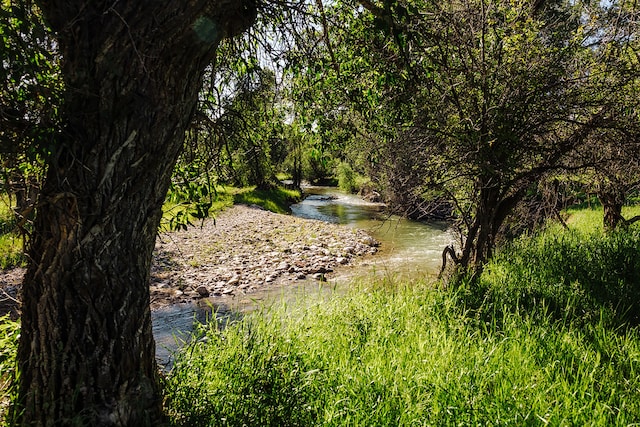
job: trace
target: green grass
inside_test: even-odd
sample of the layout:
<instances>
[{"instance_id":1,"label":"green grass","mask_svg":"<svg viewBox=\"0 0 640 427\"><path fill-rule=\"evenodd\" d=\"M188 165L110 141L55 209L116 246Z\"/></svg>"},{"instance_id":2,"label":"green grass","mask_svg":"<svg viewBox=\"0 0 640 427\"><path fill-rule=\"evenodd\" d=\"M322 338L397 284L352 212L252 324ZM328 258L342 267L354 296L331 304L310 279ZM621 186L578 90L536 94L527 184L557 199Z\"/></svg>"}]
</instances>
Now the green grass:
<instances>
[{"instance_id":1,"label":"green grass","mask_svg":"<svg viewBox=\"0 0 640 427\"><path fill-rule=\"evenodd\" d=\"M458 295L422 286L401 286L395 289L361 285L348 294L307 308L281 308L251 316L220 331L214 324L201 331L205 335L180 354L166 382L167 408L174 425L187 426L312 426L533 425L627 425L640 420L640 340L636 328L622 332L610 329L604 319L585 326L568 321L555 321L542 304L535 315L505 309L494 323L469 315Z\"/></svg>"},{"instance_id":2,"label":"green grass","mask_svg":"<svg viewBox=\"0 0 640 427\"><path fill-rule=\"evenodd\" d=\"M620 229L604 234L602 224L602 208L582 209L569 209L568 230L563 229L559 224L552 224L545 230L532 236L524 236L512 242L496 254L484 269L484 273L473 287L466 285L467 279L462 279L463 286L469 294L465 297L489 316L495 305L507 305L518 310L530 311L542 302L548 305L550 314L558 317L567 316L567 309L573 310L572 316L589 323L600 316L602 310L606 311L612 322L621 325L629 323L635 325L640 325L640 304L637 297L640 293L640 228L638 223L626 230ZM626 207L625 215L632 216L640 213L640 207Z\"/></svg>"},{"instance_id":3,"label":"green grass","mask_svg":"<svg viewBox=\"0 0 640 427\"><path fill-rule=\"evenodd\" d=\"M23 239L12 232L7 234L0 235L0 270L3 270L25 265L26 259L23 250Z\"/></svg>"},{"instance_id":4,"label":"green grass","mask_svg":"<svg viewBox=\"0 0 640 427\"><path fill-rule=\"evenodd\" d=\"M262 207L267 210L278 213L290 213L289 205L301 199L300 192L279 187L269 190L258 190L255 186L240 188L220 185L216 187L216 193L212 196L211 205L207 216L214 217L220 212L235 204L254 204ZM178 202L169 196L163 207L163 218L161 224L161 231L167 231L171 229L183 228L202 219L191 214L197 211L197 204L186 201Z\"/></svg>"},{"instance_id":5,"label":"green grass","mask_svg":"<svg viewBox=\"0 0 640 427\"><path fill-rule=\"evenodd\" d=\"M585 233L601 233L603 230L603 218L604 214L602 206L596 202L593 206L580 205L567 209L566 212L568 214L567 225L574 230ZM624 206L622 210L622 214L624 218L629 219L637 215L640 215L640 203L635 203L637 204Z\"/></svg>"},{"instance_id":6,"label":"green grass","mask_svg":"<svg viewBox=\"0 0 640 427\"><path fill-rule=\"evenodd\" d=\"M16 222L8 198L4 194L0 196L0 270L12 268L18 266L23 266L26 260L23 251L23 239L16 231Z\"/></svg>"},{"instance_id":7,"label":"green grass","mask_svg":"<svg viewBox=\"0 0 640 427\"><path fill-rule=\"evenodd\" d=\"M166 379L166 408L174 426L304 426L557 425L624 426L640 422L640 269L640 230L633 228L605 234L594 225L601 222L601 213L574 211L569 232L557 225L537 235L521 238L502 250L474 282L462 278L454 289L438 290L432 284L361 282L348 293L314 305L306 303L250 315L222 330L214 324L203 327L193 344L178 355L174 368Z\"/></svg>"},{"instance_id":8,"label":"green grass","mask_svg":"<svg viewBox=\"0 0 640 427\"><path fill-rule=\"evenodd\" d=\"M0 316L0 425L7 425L10 412L10 403L16 396L15 383L16 385L16 356L19 334L19 322L11 321L8 316Z\"/></svg>"},{"instance_id":9,"label":"green grass","mask_svg":"<svg viewBox=\"0 0 640 427\"><path fill-rule=\"evenodd\" d=\"M267 210L278 213L290 213L290 205L300 200L301 196L299 191L295 190L286 189L282 187L278 187L268 190L260 190L253 187L242 189L235 189L233 196L234 203L253 204L260 206Z\"/></svg>"}]
</instances>

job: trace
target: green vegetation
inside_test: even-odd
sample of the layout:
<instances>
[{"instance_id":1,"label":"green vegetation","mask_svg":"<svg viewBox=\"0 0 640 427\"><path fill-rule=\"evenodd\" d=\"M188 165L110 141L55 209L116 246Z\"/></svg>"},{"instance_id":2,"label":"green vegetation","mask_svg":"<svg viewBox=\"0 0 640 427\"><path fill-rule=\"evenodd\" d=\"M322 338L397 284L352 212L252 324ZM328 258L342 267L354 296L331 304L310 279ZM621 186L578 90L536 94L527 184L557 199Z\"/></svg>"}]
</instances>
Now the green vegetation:
<instances>
[{"instance_id":1,"label":"green vegetation","mask_svg":"<svg viewBox=\"0 0 640 427\"><path fill-rule=\"evenodd\" d=\"M595 232L587 233L573 229L565 231L556 226L543 233L518 239L494 257L487 265L483 273L473 286L465 283L469 278L460 280L469 293L466 297L482 316L491 318L505 306L514 311L533 312L541 304L546 306L547 314L558 319L570 318L572 322L591 324L604 316L612 327L636 326L640 324L640 305L637 298L640 288L640 229L619 230L604 234Z\"/></svg>"},{"instance_id":2,"label":"green vegetation","mask_svg":"<svg viewBox=\"0 0 640 427\"><path fill-rule=\"evenodd\" d=\"M601 233L603 230L603 207L597 201L591 205L581 205L572 207L566 210L568 216L567 223L571 229L585 233ZM640 203L635 199L628 202L630 203L622 208L622 214L624 218L631 218L640 214Z\"/></svg>"},{"instance_id":3,"label":"green vegetation","mask_svg":"<svg viewBox=\"0 0 640 427\"><path fill-rule=\"evenodd\" d=\"M376 280L356 284L350 291L314 305L284 306L248 316L221 329L216 323L203 326L194 342L178 355L175 366L166 379L166 408L174 425L352 426L477 425L629 425L640 420L640 341L637 297L640 269L640 232L636 229L605 234L552 227L535 236L522 238L500 252L475 282L460 280L457 288L437 289L427 283L407 284Z\"/></svg>"},{"instance_id":4,"label":"green vegetation","mask_svg":"<svg viewBox=\"0 0 640 427\"><path fill-rule=\"evenodd\" d=\"M300 200L301 196L299 190L291 190L280 187L276 187L266 190L259 189L254 186L241 188L226 186L219 186L208 202L194 202L189 199L182 199L171 192L163 208L164 214L161 229L165 230L184 228L195 221L209 217L235 204L255 204L267 210L278 213L286 213L290 212L289 206L293 203Z\"/></svg>"},{"instance_id":5,"label":"green vegetation","mask_svg":"<svg viewBox=\"0 0 640 427\"><path fill-rule=\"evenodd\" d=\"M290 213L290 205L300 200L301 196L299 191L286 189L281 187L277 187L269 190L262 190L255 187L249 187L238 191L234 193L234 203L253 204L260 206L267 210L278 213Z\"/></svg>"},{"instance_id":6,"label":"green vegetation","mask_svg":"<svg viewBox=\"0 0 640 427\"><path fill-rule=\"evenodd\" d=\"M9 404L16 396L15 392L16 378L16 357L19 334L19 323L11 320L8 316L0 316L0 425L4 425L4 419L9 413Z\"/></svg>"},{"instance_id":7,"label":"green vegetation","mask_svg":"<svg viewBox=\"0 0 640 427\"><path fill-rule=\"evenodd\" d=\"M15 218L6 197L0 197L0 270L1 270L23 265L25 261L23 250L23 239L16 232L16 227Z\"/></svg>"},{"instance_id":8,"label":"green vegetation","mask_svg":"<svg viewBox=\"0 0 640 427\"><path fill-rule=\"evenodd\" d=\"M373 290L370 295L349 296L324 309L301 313L295 327L313 318L304 335L294 335L294 327L279 320L252 339L263 323L252 320L231 327L219 347L230 346L237 329L229 371L205 386L214 389L225 381L235 387L219 405L194 385L204 409L232 424L421 424L622 423L638 421L635 377L638 269L638 231L628 226L640 217L624 218L621 207L640 190L640 25L636 0L587 1L469 0L463 2L336 0L329 2L211 2L204 16L199 2L182 2L178 15L172 2L62 2L2 0L0 23L4 52L0 75L0 187L14 199L18 221L30 221L30 264L25 280L22 340L20 393L25 406L20 425L49 425L87 415L86 425L103 424L106 417L131 426L160 418L159 389L150 348L153 340L146 285L157 226L157 210L167 191L166 228L181 229L233 203L253 203L281 213L291 196L277 189L277 173L291 176L292 184L337 182L348 192L367 182L363 192L408 216L452 218L461 244L444 252L460 271L474 271L446 285L452 291ZM596 195L601 205L605 233L553 229L521 239L575 200L578 193ZM13 226L0 225L0 267L18 266L23 258ZM87 331L64 336L65 353L59 351L60 331ZM136 404L125 408L112 402L131 402L130 390L136 390ZM218 195L220 184L244 189ZM94 37L92 22L99 22L103 37ZM138 319L142 329L130 328L130 318ZM114 300L127 311L109 309ZM77 372L101 373L99 379Z\"/></svg>"}]
</instances>

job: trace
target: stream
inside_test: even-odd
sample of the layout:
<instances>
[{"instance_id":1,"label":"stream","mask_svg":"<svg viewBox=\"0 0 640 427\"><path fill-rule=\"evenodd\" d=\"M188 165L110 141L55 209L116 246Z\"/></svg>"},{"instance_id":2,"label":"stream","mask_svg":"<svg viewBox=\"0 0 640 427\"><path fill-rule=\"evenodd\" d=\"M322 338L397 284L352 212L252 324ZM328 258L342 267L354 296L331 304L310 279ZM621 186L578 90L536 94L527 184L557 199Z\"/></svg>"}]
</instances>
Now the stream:
<instances>
[{"instance_id":1,"label":"stream","mask_svg":"<svg viewBox=\"0 0 640 427\"><path fill-rule=\"evenodd\" d=\"M310 187L303 188L307 197L301 202L291 206L292 214L299 217L336 223L365 230L381 243L377 254L360 261L354 266L342 268L329 282L306 280L292 286L275 286L244 296L211 298L197 303L179 304L152 311L154 335L156 340L156 355L160 365L168 369L171 365L171 354L189 338L195 322L204 322L210 319L214 311L218 319L239 317L243 314L277 302L316 301L333 293L344 291L350 282L356 278L374 275L390 275L396 278L420 278L437 275L440 268L443 248L452 242L453 237L446 223L431 223L419 222L385 214L383 204L367 202L358 196L344 193L333 187Z\"/></svg>"}]
</instances>

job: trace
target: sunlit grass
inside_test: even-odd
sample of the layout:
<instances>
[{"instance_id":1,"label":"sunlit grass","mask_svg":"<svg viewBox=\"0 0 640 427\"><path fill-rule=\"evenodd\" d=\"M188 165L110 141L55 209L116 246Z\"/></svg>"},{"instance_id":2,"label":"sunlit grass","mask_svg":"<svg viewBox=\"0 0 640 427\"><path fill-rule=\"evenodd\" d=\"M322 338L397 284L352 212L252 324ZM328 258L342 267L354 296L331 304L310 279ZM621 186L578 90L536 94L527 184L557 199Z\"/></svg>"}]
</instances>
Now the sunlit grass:
<instances>
[{"instance_id":1,"label":"sunlit grass","mask_svg":"<svg viewBox=\"0 0 640 427\"><path fill-rule=\"evenodd\" d=\"M598 204L589 207L581 206L573 207L566 210L566 214L568 215L567 224L571 229L586 233L599 233L603 231L603 218L604 214L602 206ZM623 206L622 213L623 217L627 219L640 215L640 204L629 205ZM639 222L634 226L640 226Z\"/></svg>"},{"instance_id":2,"label":"sunlit grass","mask_svg":"<svg viewBox=\"0 0 640 427\"><path fill-rule=\"evenodd\" d=\"M0 426L8 425L9 410L11 401L15 398L16 390L15 391L16 377L16 357L19 334L19 322L11 321L8 316L0 316Z\"/></svg>"},{"instance_id":3,"label":"sunlit grass","mask_svg":"<svg viewBox=\"0 0 640 427\"><path fill-rule=\"evenodd\" d=\"M14 233L7 233L9 234L0 235L0 270L12 268L13 267L24 266L26 261L23 249L23 239Z\"/></svg>"},{"instance_id":4,"label":"sunlit grass","mask_svg":"<svg viewBox=\"0 0 640 427\"><path fill-rule=\"evenodd\" d=\"M268 190L261 190L254 187L240 189L236 189L234 195L234 203L253 204L257 205L267 210L278 213L290 213L289 206L293 203L300 200L301 195L299 191L278 187Z\"/></svg>"},{"instance_id":5,"label":"sunlit grass","mask_svg":"<svg viewBox=\"0 0 640 427\"><path fill-rule=\"evenodd\" d=\"M214 324L204 329L202 338L183 352L167 380L167 408L174 425L202 426L279 425L368 426L467 425L627 425L640 419L640 379L637 374L640 360L640 341L636 328L620 333L609 328L604 320L584 326L569 321L557 322L541 304L534 315L505 309L493 322L470 316L457 295L435 290L427 286L399 286L395 291L361 284L348 294L313 306L283 307L248 317L220 332Z\"/></svg>"},{"instance_id":6,"label":"sunlit grass","mask_svg":"<svg viewBox=\"0 0 640 427\"><path fill-rule=\"evenodd\" d=\"M23 251L23 240L17 231L15 218L10 203L9 198L4 194L0 196L0 270L24 265L25 261L25 257Z\"/></svg>"}]
</instances>

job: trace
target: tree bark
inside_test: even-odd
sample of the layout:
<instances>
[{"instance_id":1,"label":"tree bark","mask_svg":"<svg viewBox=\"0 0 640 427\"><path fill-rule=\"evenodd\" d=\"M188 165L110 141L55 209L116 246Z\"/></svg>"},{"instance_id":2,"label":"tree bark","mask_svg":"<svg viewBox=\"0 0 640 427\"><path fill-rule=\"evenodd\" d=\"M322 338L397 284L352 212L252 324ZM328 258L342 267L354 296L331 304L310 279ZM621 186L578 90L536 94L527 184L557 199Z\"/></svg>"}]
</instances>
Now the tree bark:
<instances>
[{"instance_id":1,"label":"tree bark","mask_svg":"<svg viewBox=\"0 0 640 427\"><path fill-rule=\"evenodd\" d=\"M604 229L610 231L616 229L620 223L625 221L622 215L622 208L624 204L625 198L624 192L621 192L611 189L608 191L602 191L598 192L598 197L603 207L604 214L603 219L603 223Z\"/></svg>"},{"instance_id":2,"label":"tree bark","mask_svg":"<svg viewBox=\"0 0 640 427\"><path fill-rule=\"evenodd\" d=\"M162 418L161 395L158 384L149 303L149 268L162 206L174 166L195 106L204 68L210 63L220 38L238 34L255 19L255 5L242 0L101 2L43 0L39 3L59 42L66 93L63 108L64 125L48 161L48 173L38 202L33 234L28 251L30 262L23 284L22 330L19 348L21 424L33 426L64 425L156 425Z\"/></svg>"},{"instance_id":3,"label":"tree bark","mask_svg":"<svg viewBox=\"0 0 640 427\"><path fill-rule=\"evenodd\" d=\"M500 185L490 183L497 182L498 178L485 180L480 186L478 204L475 210L475 217L464 245L459 263L464 269L470 269L477 274L482 272L484 266L493 254L504 223L508 216L512 214L515 207L523 198L529 181L525 180L516 188L506 195Z\"/></svg>"}]
</instances>

